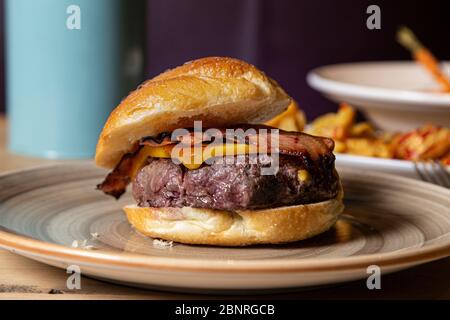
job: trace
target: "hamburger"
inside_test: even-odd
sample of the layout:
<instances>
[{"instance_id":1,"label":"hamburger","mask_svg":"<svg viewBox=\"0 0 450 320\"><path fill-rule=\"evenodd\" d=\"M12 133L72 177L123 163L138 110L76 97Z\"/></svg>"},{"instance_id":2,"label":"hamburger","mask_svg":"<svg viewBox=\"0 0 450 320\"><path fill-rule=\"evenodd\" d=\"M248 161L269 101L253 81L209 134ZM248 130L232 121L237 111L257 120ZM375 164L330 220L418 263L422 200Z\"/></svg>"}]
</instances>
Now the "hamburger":
<instances>
[{"instance_id":1,"label":"hamburger","mask_svg":"<svg viewBox=\"0 0 450 320\"><path fill-rule=\"evenodd\" d=\"M292 100L276 82L252 65L236 59L221 57L211 57L193 61L163 73L144 83L121 102L108 119L99 137L95 157L96 165L112 170L97 188L118 199L130 184L135 203L124 208L128 220L137 231L150 237L190 244L233 246L286 243L305 239L321 233L332 227L343 209L341 184L334 165L333 140L297 132L287 132L261 124L285 111Z\"/></svg>"}]
</instances>

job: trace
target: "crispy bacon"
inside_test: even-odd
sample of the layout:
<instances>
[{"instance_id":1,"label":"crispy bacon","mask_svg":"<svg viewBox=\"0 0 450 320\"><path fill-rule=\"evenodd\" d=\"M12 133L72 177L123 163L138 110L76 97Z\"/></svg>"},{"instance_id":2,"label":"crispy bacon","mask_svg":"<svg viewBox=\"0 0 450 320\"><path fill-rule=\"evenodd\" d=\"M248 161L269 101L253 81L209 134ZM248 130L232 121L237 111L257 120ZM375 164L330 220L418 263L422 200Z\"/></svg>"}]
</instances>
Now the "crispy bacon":
<instances>
[{"instance_id":1,"label":"crispy bacon","mask_svg":"<svg viewBox=\"0 0 450 320\"><path fill-rule=\"evenodd\" d=\"M158 146L162 146L169 145L177 143L177 141L172 141L171 138L171 134L167 132L164 132L155 137L151 136L145 137L141 139L140 144L143 145L154 146L154 147Z\"/></svg>"},{"instance_id":2,"label":"crispy bacon","mask_svg":"<svg viewBox=\"0 0 450 320\"><path fill-rule=\"evenodd\" d=\"M287 132L279 129L278 142L278 148L275 149L277 153L294 156L306 156L316 161L319 157L326 156L332 156L332 152L334 147L334 141L328 138L318 137L298 132ZM140 149L135 152L124 155L116 167L97 188L105 193L118 199L125 191L127 186L131 181L131 174L133 166L133 160ZM188 130L184 136L179 136L174 142L171 138L171 133L162 133L155 137L146 137L141 139L140 146L151 146L155 147L181 143L207 142L208 143L212 142L211 136L207 138L202 135L203 141L199 141L193 130ZM252 128L256 130L256 134L248 135L244 143L253 144L258 144L258 129L267 129L267 141L263 141L267 144L267 150L271 150L271 129L276 129L271 127L263 125L239 125L229 129L243 129L245 131ZM219 129L225 139L226 137L226 129ZM235 137L234 142L243 143Z\"/></svg>"},{"instance_id":3,"label":"crispy bacon","mask_svg":"<svg viewBox=\"0 0 450 320\"><path fill-rule=\"evenodd\" d=\"M331 153L334 148L334 141L328 138L313 136L299 132L289 132L277 129L279 133L278 142L279 142L278 151L280 154L284 154L296 156L306 155L310 157L314 160L321 156ZM176 144L180 142L192 145L196 143L208 143L212 142L212 135L208 136L201 135L202 140L199 140L192 129L188 129L187 135L183 136L178 136L175 140L171 140L171 135L168 133L161 134L157 137L146 137L141 140L140 145L157 146L163 146L172 144ZM271 129L276 129L272 127L264 125L240 125L229 128L232 129L243 129L245 131L249 129L256 129L256 135L249 135L248 140L243 143L258 144L258 129L267 129L267 139L268 149L270 149L271 135ZM218 129L223 136L223 138L226 138L226 129L220 128L222 129ZM236 137L234 137L234 141L226 141L229 142L238 142Z\"/></svg>"},{"instance_id":4,"label":"crispy bacon","mask_svg":"<svg viewBox=\"0 0 450 320\"><path fill-rule=\"evenodd\" d=\"M97 189L102 191L106 194L110 195L117 199L126 191L127 186L131 181L130 173L133 165L133 159L136 153L129 153L124 155L118 164L112 172L110 172L102 183L97 185Z\"/></svg>"},{"instance_id":5,"label":"crispy bacon","mask_svg":"<svg viewBox=\"0 0 450 320\"><path fill-rule=\"evenodd\" d=\"M152 136L142 138L139 145L145 145L154 147L163 146L181 143L188 145L193 145L199 143L208 143L212 142L212 135L207 135L204 133L200 132L200 134L194 132L193 129L186 129L186 134L178 136L172 138L170 133L163 133L155 137L150 137ZM221 134L225 137L225 129L218 129Z\"/></svg>"},{"instance_id":6,"label":"crispy bacon","mask_svg":"<svg viewBox=\"0 0 450 320\"><path fill-rule=\"evenodd\" d=\"M300 132L290 132L279 130L278 141L278 153L286 155L297 156L307 156L314 160L315 160L322 156L330 156L334 148L334 141L329 138L319 137ZM258 135L249 137L250 142L255 144L258 140ZM268 129L268 134L267 138L268 150L272 140ZM259 125L256 129L265 128L270 129L274 129L270 127Z\"/></svg>"}]
</instances>

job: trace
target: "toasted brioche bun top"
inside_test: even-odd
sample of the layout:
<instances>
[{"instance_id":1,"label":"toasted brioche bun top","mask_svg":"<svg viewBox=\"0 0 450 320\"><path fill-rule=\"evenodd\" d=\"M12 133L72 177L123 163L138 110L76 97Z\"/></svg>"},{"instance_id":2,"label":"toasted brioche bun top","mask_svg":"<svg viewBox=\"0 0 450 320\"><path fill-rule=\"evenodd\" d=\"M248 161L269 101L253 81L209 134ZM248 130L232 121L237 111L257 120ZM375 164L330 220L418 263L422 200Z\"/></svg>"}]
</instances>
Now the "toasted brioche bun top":
<instances>
[{"instance_id":1,"label":"toasted brioche bun top","mask_svg":"<svg viewBox=\"0 0 450 320\"><path fill-rule=\"evenodd\" d=\"M153 136L163 132L170 132L178 128L192 127L194 120L202 120L203 127L225 127L241 123L262 123L272 118L285 110L290 102L290 98L277 83L268 77L254 66L239 60L225 57L210 57L189 62L172 70L167 71L152 79L145 82L135 91L129 94L110 115L100 135L97 146L95 160L97 165L106 168L113 168L119 161L124 154L131 151L139 139L146 136Z\"/></svg>"}]
</instances>

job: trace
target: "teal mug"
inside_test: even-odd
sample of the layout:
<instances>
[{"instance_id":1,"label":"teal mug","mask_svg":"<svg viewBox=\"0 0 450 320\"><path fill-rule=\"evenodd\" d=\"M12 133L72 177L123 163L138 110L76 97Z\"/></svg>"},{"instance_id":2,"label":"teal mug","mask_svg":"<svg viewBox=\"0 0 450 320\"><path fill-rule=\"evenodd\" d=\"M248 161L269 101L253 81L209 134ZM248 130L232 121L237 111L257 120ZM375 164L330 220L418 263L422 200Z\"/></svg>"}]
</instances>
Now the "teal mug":
<instances>
[{"instance_id":1,"label":"teal mug","mask_svg":"<svg viewBox=\"0 0 450 320\"><path fill-rule=\"evenodd\" d=\"M15 153L48 158L89 158L93 156L98 135L111 110L118 104L123 93L123 68L122 5L121 0L6 0L6 80L7 112L9 120L9 150Z\"/></svg>"}]
</instances>

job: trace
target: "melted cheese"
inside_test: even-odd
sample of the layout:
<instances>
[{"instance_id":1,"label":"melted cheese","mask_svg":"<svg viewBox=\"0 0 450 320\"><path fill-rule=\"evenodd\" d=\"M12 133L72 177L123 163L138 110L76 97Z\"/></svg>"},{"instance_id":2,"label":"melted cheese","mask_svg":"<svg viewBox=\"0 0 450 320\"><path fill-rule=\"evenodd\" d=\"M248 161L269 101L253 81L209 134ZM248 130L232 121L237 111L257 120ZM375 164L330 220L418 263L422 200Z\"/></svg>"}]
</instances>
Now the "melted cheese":
<instances>
[{"instance_id":1,"label":"melted cheese","mask_svg":"<svg viewBox=\"0 0 450 320\"><path fill-rule=\"evenodd\" d=\"M152 147L148 146L144 146L135 157L134 156L130 177L134 178L142 167L146 164L146 162L149 157L160 158L170 158L171 151L173 147L172 145L166 145L168 146Z\"/></svg>"},{"instance_id":2,"label":"melted cheese","mask_svg":"<svg viewBox=\"0 0 450 320\"><path fill-rule=\"evenodd\" d=\"M202 148L191 148L191 150L179 147L175 152L178 151L178 154L171 154L176 145L156 146L158 147L148 146L144 146L134 158L131 173L131 177L134 178L142 167L145 166L146 162L149 157L158 158L172 158L172 155L179 160L184 166L190 170L198 169L204 162L211 158L229 155L238 155L254 153L251 146L244 144L223 144L219 145L203 145Z\"/></svg>"},{"instance_id":3,"label":"melted cheese","mask_svg":"<svg viewBox=\"0 0 450 320\"><path fill-rule=\"evenodd\" d=\"M310 179L311 178L309 172L307 170L301 169L297 171L297 177L299 182L308 182Z\"/></svg>"}]
</instances>

